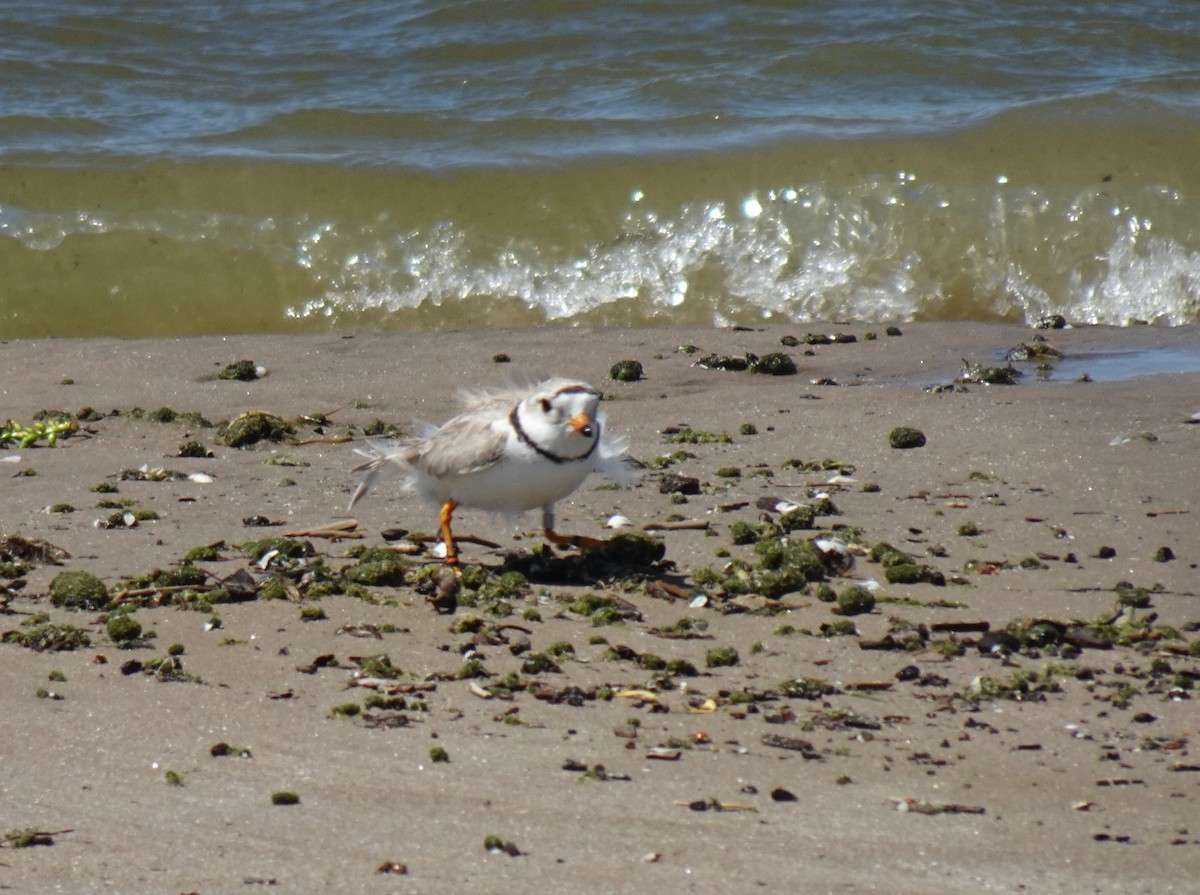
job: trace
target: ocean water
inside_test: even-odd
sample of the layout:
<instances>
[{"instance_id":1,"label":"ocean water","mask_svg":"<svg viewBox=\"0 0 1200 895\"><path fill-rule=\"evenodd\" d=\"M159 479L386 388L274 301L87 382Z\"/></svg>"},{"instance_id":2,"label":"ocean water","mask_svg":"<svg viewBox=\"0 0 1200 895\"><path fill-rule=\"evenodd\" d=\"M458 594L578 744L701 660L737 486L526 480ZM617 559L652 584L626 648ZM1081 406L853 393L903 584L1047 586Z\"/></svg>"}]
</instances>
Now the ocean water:
<instances>
[{"instance_id":1,"label":"ocean water","mask_svg":"<svg viewBox=\"0 0 1200 895\"><path fill-rule=\"evenodd\" d=\"M845 0L841 2L538 0L497 2L76 0L38 4L0 0L0 337L394 330L574 323L636 325L780 321L1033 320L1053 312L1079 322L1200 323L1200 5L1191 0L1013 0Z\"/></svg>"}]
</instances>

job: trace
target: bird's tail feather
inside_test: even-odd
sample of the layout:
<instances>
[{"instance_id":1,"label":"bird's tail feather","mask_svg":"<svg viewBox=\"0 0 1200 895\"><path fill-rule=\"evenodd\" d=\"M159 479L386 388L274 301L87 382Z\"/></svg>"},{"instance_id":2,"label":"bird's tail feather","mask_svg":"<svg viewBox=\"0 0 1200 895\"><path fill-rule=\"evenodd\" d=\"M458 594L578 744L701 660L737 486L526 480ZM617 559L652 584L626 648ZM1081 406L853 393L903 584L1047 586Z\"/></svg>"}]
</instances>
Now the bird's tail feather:
<instances>
[{"instance_id":1,"label":"bird's tail feather","mask_svg":"<svg viewBox=\"0 0 1200 895\"><path fill-rule=\"evenodd\" d=\"M349 502L348 509L352 509L383 474L393 465L389 461L395 460L399 452L399 442L368 439L368 446L364 448L354 448L354 452L367 459L368 461L353 468L352 472L365 472Z\"/></svg>"}]
</instances>

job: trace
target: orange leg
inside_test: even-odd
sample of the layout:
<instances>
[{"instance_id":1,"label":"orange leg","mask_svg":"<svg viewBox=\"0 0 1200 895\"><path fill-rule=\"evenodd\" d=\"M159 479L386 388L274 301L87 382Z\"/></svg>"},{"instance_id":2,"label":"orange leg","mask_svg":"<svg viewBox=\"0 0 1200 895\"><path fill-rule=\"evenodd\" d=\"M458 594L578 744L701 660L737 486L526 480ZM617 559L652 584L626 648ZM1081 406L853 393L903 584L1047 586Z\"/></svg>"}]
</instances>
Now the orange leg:
<instances>
[{"instance_id":1,"label":"orange leg","mask_svg":"<svg viewBox=\"0 0 1200 895\"><path fill-rule=\"evenodd\" d=\"M543 512L543 534L546 539L557 546L569 546L582 549L593 549L603 545L606 541L587 536L579 535L563 535L555 532L555 515L552 507L544 507Z\"/></svg>"},{"instance_id":2,"label":"orange leg","mask_svg":"<svg viewBox=\"0 0 1200 895\"><path fill-rule=\"evenodd\" d=\"M445 502L440 512L440 529L446 549L445 564L456 567L458 563L458 555L451 529L451 520L453 512L459 505L452 498Z\"/></svg>"}]
</instances>

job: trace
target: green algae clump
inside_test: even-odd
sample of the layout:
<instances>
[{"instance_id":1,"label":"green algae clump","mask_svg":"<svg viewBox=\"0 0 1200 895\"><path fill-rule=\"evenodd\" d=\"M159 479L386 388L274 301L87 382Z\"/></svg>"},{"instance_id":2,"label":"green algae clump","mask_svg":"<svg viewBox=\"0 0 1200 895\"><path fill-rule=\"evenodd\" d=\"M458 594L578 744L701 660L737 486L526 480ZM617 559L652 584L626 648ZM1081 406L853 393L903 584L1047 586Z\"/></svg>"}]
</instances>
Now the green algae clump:
<instances>
[{"instance_id":1,"label":"green algae clump","mask_svg":"<svg viewBox=\"0 0 1200 895\"><path fill-rule=\"evenodd\" d=\"M287 435L292 435L296 431L290 422L277 415L261 411L247 411L229 422L218 434L222 442L229 447L243 448L263 440L280 441Z\"/></svg>"},{"instance_id":2,"label":"green algae clump","mask_svg":"<svg viewBox=\"0 0 1200 895\"><path fill-rule=\"evenodd\" d=\"M910 449L925 446L926 438L923 432L911 427L902 426L892 429L889 435L889 444L896 449Z\"/></svg>"},{"instance_id":3,"label":"green algae clump","mask_svg":"<svg viewBox=\"0 0 1200 895\"><path fill-rule=\"evenodd\" d=\"M793 375L797 373L796 363L786 354L779 352L774 352L751 360L748 365L749 371L754 374L761 374L774 376Z\"/></svg>"},{"instance_id":4,"label":"green algae clump","mask_svg":"<svg viewBox=\"0 0 1200 895\"><path fill-rule=\"evenodd\" d=\"M142 625L128 613L113 614L106 623L106 633L111 640L119 644L126 644L136 640L142 635Z\"/></svg>"},{"instance_id":5,"label":"green algae clump","mask_svg":"<svg viewBox=\"0 0 1200 895\"><path fill-rule=\"evenodd\" d=\"M226 366L218 375L218 379L225 380L250 381L259 379L256 364L250 360L240 360Z\"/></svg>"},{"instance_id":6,"label":"green algae clump","mask_svg":"<svg viewBox=\"0 0 1200 895\"><path fill-rule=\"evenodd\" d=\"M638 381L643 378L644 370L643 366L639 361L633 360L624 360L618 362L611 367L610 372L610 377L614 380L624 382L633 382Z\"/></svg>"},{"instance_id":7,"label":"green algae clump","mask_svg":"<svg viewBox=\"0 0 1200 895\"><path fill-rule=\"evenodd\" d=\"M841 614L849 616L867 613L874 609L876 602L875 598L870 591L860 585L849 585L837 597L837 607Z\"/></svg>"},{"instance_id":8,"label":"green algae clump","mask_svg":"<svg viewBox=\"0 0 1200 895\"><path fill-rule=\"evenodd\" d=\"M736 649L731 646L718 646L706 652L705 657L705 663L707 667L712 668L739 665L740 659Z\"/></svg>"},{"instance_id":9,"label":"green algae clump","mask_svg":"<svg viewBox=\"0 0 1200 895\"><path fill-rule=\"evenodd\" d=\"M108 590L102 581L93 574L83 571L67 571L58 574L51 582L50 587L51 600L54 605L63 608L78 610L94 610L103 608L109 601Z\"/></svg>"}]
</instances>

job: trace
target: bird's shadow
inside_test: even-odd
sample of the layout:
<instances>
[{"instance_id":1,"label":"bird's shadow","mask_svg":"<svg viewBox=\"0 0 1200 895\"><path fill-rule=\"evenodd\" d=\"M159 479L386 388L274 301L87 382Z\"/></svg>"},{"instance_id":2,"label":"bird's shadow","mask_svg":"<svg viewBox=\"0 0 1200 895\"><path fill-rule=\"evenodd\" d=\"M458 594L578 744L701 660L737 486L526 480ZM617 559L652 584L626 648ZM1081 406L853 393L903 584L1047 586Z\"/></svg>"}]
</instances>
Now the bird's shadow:
<instances>
[{"instance_id":1,"label":"bird's shadow","mask_svg":"<svg viewBox=\"0 0 1200 895\"><path fill-rule=\"evenodd\" d=\"M670 573L675 564L665 560L665 543L643 532L621 532L595 546L569 553L560 553L548 544L541 544L527 551L511 552L506 555L500 570L504 572L520 572L530 583L550 585L591 585L622 580L661 577Z\"/></svg>"}]
</instances>

